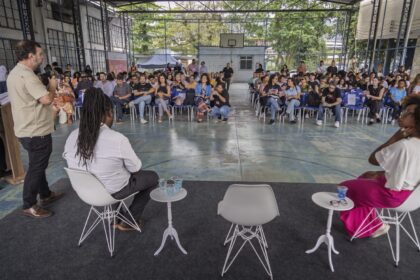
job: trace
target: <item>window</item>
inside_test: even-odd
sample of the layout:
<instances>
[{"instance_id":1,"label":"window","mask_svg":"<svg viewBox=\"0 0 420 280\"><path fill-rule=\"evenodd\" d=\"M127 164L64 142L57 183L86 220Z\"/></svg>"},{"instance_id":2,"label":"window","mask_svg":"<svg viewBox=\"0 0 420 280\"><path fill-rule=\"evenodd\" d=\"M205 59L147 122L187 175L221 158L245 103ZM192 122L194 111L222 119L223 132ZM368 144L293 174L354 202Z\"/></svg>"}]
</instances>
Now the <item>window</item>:
<instances>
[{"instance_id":1,"label":"window","mask_svg":"<svg viewBox=\"0 0 420 280\"><path fill-rule=\"evenodd\" d=\"M77 53L76 48L75 37L73 33L63 32L59 30L48 29L48 38L49 42L48 46L50 51L52 62L56 61L62 68L68 63L72 64L74 69L78 69L78 64Z\"/></svg>"},{"instance_id":2,"label":"window","mask_svg":"<svg viewBox=\"0 0 420 280\"><path fill-rule=\"evenodd\" d=\"M48 18L53 19L58 21L62 21L66 23L73 24L73 13L72 8L73 4L73 0L48 0L48 2L46 6L47 16Z\"/></svg>"},{"instance_id":3,"label":"window","mask_svg":"<svg viewBox=\"0 0 420 280\"><path fill-rule=\"evenodd\" d=\"M123 44L123 38L122 40L123 32L122 27L112 24L110 27L111 41L112 47L113 49L118 48L122 49L124 47Z\"/></svg>"},{"instance_id":4,"label":"window","mask_svg":"<svg viewBox=\"0 0 420 280\"><path fill-rule=\"evenodd\" d=\"M252 70L253 64L253 57L251 56L240 56L240 70Z\"/></svg>"},{"instance_id":5,"label":"window","mask_svg":"<svg viewBox=\"0 0 420 280\"><path fill-rule=\"evenodd\" d=\"M16 40L2 39L0 37L0 65L5 65L8 71L12 70L15 65L17 60L15 55L14 48L14 47L17 42Z\"/></svg>"},{"instance_id":6,"label":"window","mask_svg":"<svg viewBox=\"0 0 420 280\"><path fill-rule=\"evenodd\" d=\"M102 23L101 20L97 19L93 17L88 17L89 34L89 38L90 42L97 44L101 44L101 46L104 42L103 35Z\"/></svg>"},{"instance_id":7,"label":"window","mask_svg":"<svg viewBox=\"0 0 420 280\"><path fill-rule=\"evenodd\" d=\"M106 65L105 56L105 52L101 50L91 50L91 59L92 63L91 68L93 72L93 73L102 72L106 72Z\"/></svg>"},{"instance_id":8,"label":"window","mask_svg":"<svg viewBox=\"0 0 420 280\"><path fill-rule=\"evenodd\" d=\"M20 18L19 13L17 2L16 0L0 0L0 26L20 30L21 28Z\"/></svg>"}]
</instances>

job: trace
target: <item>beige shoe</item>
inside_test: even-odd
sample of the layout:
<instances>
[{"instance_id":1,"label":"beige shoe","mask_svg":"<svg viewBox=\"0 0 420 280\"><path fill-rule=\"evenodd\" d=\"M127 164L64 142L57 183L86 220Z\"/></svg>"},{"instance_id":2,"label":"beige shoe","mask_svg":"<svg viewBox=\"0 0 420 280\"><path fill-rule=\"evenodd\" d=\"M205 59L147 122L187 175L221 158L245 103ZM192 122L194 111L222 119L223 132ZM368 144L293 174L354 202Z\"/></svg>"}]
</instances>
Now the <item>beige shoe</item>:
<instances>
[{"instance_id":1,"label":"beige shoe","mask_svg":"<svg viewBox=\"0 0 420 280\"><path fill-rule=\"evenodd\" d=\"M390 225L385 223L380 227L373 233L371 237L374 238L376 238L388 233L389 229L390 229Z\"/></svg>"}]
</instances>

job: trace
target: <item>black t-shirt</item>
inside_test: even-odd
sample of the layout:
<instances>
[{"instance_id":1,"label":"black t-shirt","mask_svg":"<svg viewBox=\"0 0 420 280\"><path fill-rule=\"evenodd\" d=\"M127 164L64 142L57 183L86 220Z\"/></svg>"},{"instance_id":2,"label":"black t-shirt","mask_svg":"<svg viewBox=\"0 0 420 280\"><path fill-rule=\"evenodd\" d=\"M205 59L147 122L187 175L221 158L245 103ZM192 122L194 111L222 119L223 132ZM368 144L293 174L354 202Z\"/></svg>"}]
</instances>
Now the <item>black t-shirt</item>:
<instances>
[{"instance_id":1,"label":"black t-shirt","mask_svg":"<svg viewBox=\"0 0 420 280\"><path fill-rule=\"evenodd\" d=\"M225 98L225 102L222 102L219 97L220 96L214 95L214 106L219 107L221 107L225 105L228 106L230 106L229 101L229 93L225 90L223 90L222 93L220 93L221 96Z\"/></svg>"},{"instance_id":2,"label":"black t-shirt","mask_svg":"<svg viewBox=\"0 0 420 280\"><path fill-rule=\"evenodd\" d=\"M340 99L341 97L341 93L339 89L337 88L335 88L334 92L331 93L329 90L329 88L325 88L323 91L323 97L325 97L325 102L329 104L335 103L339 97Z\"/></svg>"},{"instance_id":3,"label":"black t-shirt","mask_svg":"<svg viewBox=\"0 0 420 280\"><path fill-rule=\"evenodd\" d=\"M373 85L369 85L368 88L369 94L373 96L378 97L380 93L381 89L381 87L379 86L376 88L373 87Z\"/></svg>"},{"instance_id":4,"label":"black t-shirt","mask_svg":"<svg viewBox=\"0 0 420 280\"><path fill-rule=\"evenodd\" d=\"M133 90L135 90L139 92L148 92L152 87L150 83L140 84L142 83L138 83L133 86Z\"/></svg>"},{"instance_id":5,"label":"black t-shirt","mask_svg":"<svg viewBox=\"0 0 420 280\"><path fill-rule=\"evenodd\" d=\"M224 78L231 78L233 74L234 73L232 68L231 67L227 68L229 67L225 67L223 68Z\"/></svg>"},{"instance_id":6,"label":"black t-shirt","mask_svg":"<svg viewBox=\"0 0 420 280\"><path fill-rule=\"evenodd\" d=\"M264 88L264 92L270 96L274 94L275 95L277 95L281 90L281 86L277 84L273 85L268 85ZM274 96L277 97L279 96Z\"/></svg>"}]
</instances>

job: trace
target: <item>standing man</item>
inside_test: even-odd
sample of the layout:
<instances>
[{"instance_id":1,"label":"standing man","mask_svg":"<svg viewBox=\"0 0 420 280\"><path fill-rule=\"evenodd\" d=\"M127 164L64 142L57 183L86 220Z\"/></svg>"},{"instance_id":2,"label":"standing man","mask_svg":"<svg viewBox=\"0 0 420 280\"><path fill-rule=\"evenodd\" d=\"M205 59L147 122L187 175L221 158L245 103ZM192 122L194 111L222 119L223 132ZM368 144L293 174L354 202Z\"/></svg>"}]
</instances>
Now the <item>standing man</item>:
<instances>
[{"instance_id":1,"label":"standing man","mask_svg":"<svg viewBox=\"0 0 420 280\"><path fill-rule=\"evenodd\" d=\"M226 83L226 90L229 91L230 86L232 77L234 72L230 65L230 63L227 63L226 67L223 68L224 78L224 79Z\"/></svg>"},{"instance_id":2,"label":"standing man","mask_svg":"<svg viewBox=\"0 0 420 280\"><path fill-rule=\"evenodd\" d=\"M29 160L29 164L24 183L23 190L23 214L30 217L37 218L43 218L51 216L52 212L41 207L46 205L62 197L63 194L50 191L46 177L45 171L48 166L50 155L52 151L52 141L51 134L54 130L54 112L59 111L53 102L57 86L57 82L55 78L51 78L46 89L35 73L43 62L44 56L41 46L37 42L26 40L16 43L16 55L18 63L10 73L7 82L11 103L15 134L24 148L28 152ZM38 193L40 197L40 206L37 205L37 197Z\"/></svg>"},{"instance_id":3,"label":"standing man","mask_svg":"<svg viewBox=\"0 0 420 280\"><path fill-rule=\"evenodd\" d=\"M332 75L337 74L338 70L338 68L336 66L335 60L332 60L331 64L327 69L327 74L331 74Z\"/></svg>"},{"instance_id":4,"label":"standing man","mask_svg":"<svg viewBox=\"0 0 420 280\"><path fill-rule=\"evenodd\" d=\"M206 74L208 73L208 69L206 65L205 66L205 61L202 61L201 64L199 71L200 77L202 74Z\"/></svg>"},{"instance_id":5,"label":"standing man","mask_svg":"<svg viewBox=\"0 0 420 280\"><path fill-rule=\"evenodd\" d=\"M321 60L318 67L317 66L316 74L318 74L320 76L324 75L324 74L326 70L325 69L324 62L325 61Z\"/></svg>"},{"instance_id":6,"label":"standing man","mask_svg":"<svg viewBox=\"0 0 420 280\"><path fill-rule=\"evenodd\" d=\"M188 75L191 75L189 76L196 74L194 73L198 72L197 65L196 66L196 61L197 60L193 59L191 64L188 65Z\"/></svg>"}]
</instances>

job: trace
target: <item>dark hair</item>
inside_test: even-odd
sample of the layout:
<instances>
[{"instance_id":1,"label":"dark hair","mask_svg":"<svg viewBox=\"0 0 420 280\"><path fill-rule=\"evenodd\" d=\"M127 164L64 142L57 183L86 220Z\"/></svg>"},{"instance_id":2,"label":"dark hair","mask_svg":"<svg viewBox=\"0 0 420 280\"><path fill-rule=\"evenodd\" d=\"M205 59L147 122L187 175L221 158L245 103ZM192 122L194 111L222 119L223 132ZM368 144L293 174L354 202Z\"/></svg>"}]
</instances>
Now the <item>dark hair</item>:
<instances>
[{"instance_id":1,"label":"dark hair","mask_svg":"<svg viewBox=\"0 0 420 280\"><path fill-rule=\"evenodd\" d=\"M87 162L93 158L93 153L99 134L101 125L105 116L112 110L112 103L109 97L105 95L100 88L90 87L85 92L79 127L79 133L77 141L77 149L76 156L80 156L80 161L86 166Z\"/></svg>"},{"instance_id":2,"label":"dark hair","mask_svg":"<svg viewBox=\"0 0 420 280\"><path fill-rule=\"evenodd\" d=\"M122 73L118 73L117 77L115 78L118 80L124 80L124 74Z\"/></svg>"},{"instance_id":3,"label":"dark hair","mask_svg":"<svg viewBox=\"0 0 420 280\"><path fill-rule=\"evenodd\" d=\"M416 108L413 115L417 132L420 132L420 95L412 95L408 97L407 98L404 103L404 108L411 105L416 105Z\"/></svg>"},{"instance_id":4,"label":"dark hair","mask_svg":"<svg viewBox=\"0 0 420 280\"><path fill-rule=\"evenodd\" d=\"M270 75L270 80L269 78L268 86L272 87L273 85L273 80L275 77L279 77L275 74L271 74L273 75Z\"/></svg>"},{"instance_id":5,"label":"dark hair","mask_svg":"<svg viewBox=\"0 0 420 280\"><path fill-rule=\"evenodd\" d=\"M199 83L202 83L202 80L203 76L206 76L207 80L206 85L210 85L210 79L208 74L207 73L203 73L200 77Z\"/></svg>"},{"instance_id":6,"label":"dark hair","mask_svg":"<svg viewBox=\"0 0 420 280\"><path fill-rule=\"evenodd\" d=\"M18 61L21 61L29 58L29 54L36 54L36 47L41 48L41 45L38 43L34 41L30 40L22 40L18 42L15 47L15 54Z\"/></svg>"},{"instance_id":7,"label":"dark hair","mask_svg":"<svg viewBox=\"0 0 420 280\"><path fill-rule=\"evenodd\" d=\"M160 73L158 77L158 81L157 81L159 86L161 86L160 78L163 77L164 77L165 82L165 86L168 86L167 76L163 73L162 73L161 74Z\"/></svg>"}]
</instances>

